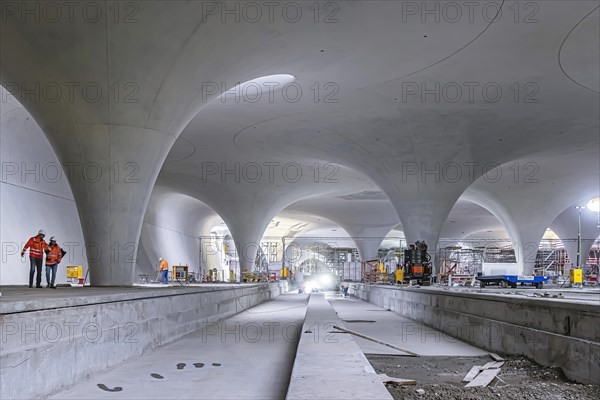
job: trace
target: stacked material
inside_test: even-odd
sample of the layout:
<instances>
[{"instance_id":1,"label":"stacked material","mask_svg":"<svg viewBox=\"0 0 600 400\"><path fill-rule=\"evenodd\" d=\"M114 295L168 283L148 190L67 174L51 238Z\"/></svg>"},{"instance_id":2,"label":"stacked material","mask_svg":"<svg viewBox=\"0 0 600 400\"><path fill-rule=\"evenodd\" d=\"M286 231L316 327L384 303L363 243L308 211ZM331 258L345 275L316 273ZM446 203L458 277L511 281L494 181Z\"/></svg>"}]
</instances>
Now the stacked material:
<instances>
[{"instance_id":1,"label":"stacked material","mask_svg":"<svg viewBox=\"0 0 600 400\"><path fill-rule=\"evenodd\" d=\"M504 364L504 359L496 354L492 353L490 355L494 361L489 362L482 366L473 366L462 381L467 383L464 387L486 387L495 379L500 372L501 368Z\"/></svg>"}]
</instances>

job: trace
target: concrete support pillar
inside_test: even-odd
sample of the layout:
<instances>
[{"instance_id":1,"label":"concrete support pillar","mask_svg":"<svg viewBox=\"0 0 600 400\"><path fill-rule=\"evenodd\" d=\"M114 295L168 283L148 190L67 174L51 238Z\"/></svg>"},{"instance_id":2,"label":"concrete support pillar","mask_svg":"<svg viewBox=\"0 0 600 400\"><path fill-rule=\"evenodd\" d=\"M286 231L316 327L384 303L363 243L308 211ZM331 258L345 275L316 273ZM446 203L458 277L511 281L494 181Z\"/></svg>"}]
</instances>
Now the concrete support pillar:
<instances>
[{"instance_id":1,"label":"concrete support pillar","mask_svg":"<svg viewBox=\"0 0 600 400\"><path fill-rule=\"evenodd\" d=\"M262 237L269 223L279 210L266 209L266 207L252 207L249 202L244 205L240 204L237 206L216 208L226 224L234 241L240 265L240 274L243 274L245 270L252 273L255 269L255 262L261 242Z\"/></svg>"},{"instance_id":2,"label":"concrete support pillar","mask_svg":"<svg viewBox=\"0 0 600 400\"><path fill-rule=\"evenodd\" d=\"M354 238L354 241L357 247L361 261L371 260L377 258L379 248L383 238Z\"/></svg>"},{"instance_id":3,"label":"concrete support pillar","mask_svg":"<svg viewBox=\"0 0 600 400\"><path fill-rule=\"evenodd\" d=\"M434 273L438 272L437 260L438 242L441 230L455 202L450 200L442 201L419 201L400 203L397 207L398 213L400 217L407 244L414 244L417 240L425 241L428 246L428 252L431 257Z\"/></svg>"},{"instance_id":4,"label":"concrete support pillar","mask_svg":"<svg viewBox=\"0 0 600 400\"><path fill-rule=\"evenodd\" d=\"M173 138L163 133L136 127L96 125L88 127L85 133L79 136L80 153L71 154L66 151L62 152L61 162L69 179L80 217L85 241L84 245L90 272L90 283L95 286L126 286L133 285L138 245L144 215L151 191L163 161L172 143Z\"/></svg>"},{"instance_id":5,"label":"concrete support pillar","mask_svg":"<svg viewBox=\"0 0 600 400\"><path fill-rule=\"evenodd\" d=\"M379 248L386 235L398 224L397 223L381 225L370 225L366 220L364 224L352 223L350 224L340 221L340 225L350 234L358 250L361 261L363 261L377 258Z\"/></svg>"}]
</instances>

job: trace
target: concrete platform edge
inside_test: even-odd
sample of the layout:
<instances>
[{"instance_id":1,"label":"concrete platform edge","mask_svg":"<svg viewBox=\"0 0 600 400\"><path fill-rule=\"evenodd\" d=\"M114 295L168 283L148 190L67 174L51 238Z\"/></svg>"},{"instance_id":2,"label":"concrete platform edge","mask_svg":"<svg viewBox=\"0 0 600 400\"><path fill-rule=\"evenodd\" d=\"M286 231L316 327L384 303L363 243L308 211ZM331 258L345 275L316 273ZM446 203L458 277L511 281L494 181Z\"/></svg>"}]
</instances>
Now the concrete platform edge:
<instances>
[{"instance_id":1,"label":"concrete platform edge","mask_svg":"<svg viewBox=\"0 0 600 400\"><path fill-rule=\"evenodd\" d=\"M472 294L467 295L424 289L405 289L372 285L354 284L355 293L357 297L416 321L421 322L448 335L488 350L511 355L524 355L543 366L552 367L560 367L569 379L584 384L600 384L600 343L587 337L598 334L597 326L600 321L597 308L591 312L590 306L583 307L573 304L551 304L523 299L519 303L512 299L505 299L500 296L479 296ZM558 309L567 314L565 327L561 316L557 319L557 314L549 311Z\"/></svg>"}]
</instances>

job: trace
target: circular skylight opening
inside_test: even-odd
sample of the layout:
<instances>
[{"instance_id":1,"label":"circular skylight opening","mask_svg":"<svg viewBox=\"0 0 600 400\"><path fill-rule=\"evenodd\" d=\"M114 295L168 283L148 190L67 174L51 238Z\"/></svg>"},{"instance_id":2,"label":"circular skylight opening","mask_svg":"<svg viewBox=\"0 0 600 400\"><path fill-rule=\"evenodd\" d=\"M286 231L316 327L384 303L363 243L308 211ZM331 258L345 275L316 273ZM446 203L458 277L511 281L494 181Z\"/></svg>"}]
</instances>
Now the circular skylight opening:
<instances>
[{"instance_id":1,"label":"circular skylight opening","mask_svg":"<svg viewBox=\"0 0 600 400\"><path fill-rule=\"evenodd\" d=\"M588 209L594 212L600 212L600 198L594 198L590 200L589 200L586 206Z\"/></svg>"},{"instance_id":2,"label":"circular skylight opening","mask_svg":"<svg viewBox=\"0 0 600 400\"><path fill-rule=\"evenodd\" d=\"M230 89L223 92L219 97L221 103L256 103L262 101L267 101L271 103L278 101L278 97L280 97L284 94L287 96L288 89L296 80L295 76L287 74L276 74L256 78L243 83L239 83ZM293 88L288 91L296 93L297 88Z\"/></svg>"}]
</instances>

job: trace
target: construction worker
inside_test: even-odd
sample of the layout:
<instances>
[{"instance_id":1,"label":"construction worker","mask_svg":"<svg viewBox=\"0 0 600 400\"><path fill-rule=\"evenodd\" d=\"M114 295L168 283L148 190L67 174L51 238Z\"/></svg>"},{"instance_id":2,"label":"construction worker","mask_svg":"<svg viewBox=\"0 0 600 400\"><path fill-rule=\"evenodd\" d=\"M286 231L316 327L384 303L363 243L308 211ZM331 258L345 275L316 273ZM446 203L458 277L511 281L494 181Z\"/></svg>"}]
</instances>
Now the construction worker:
<instances>
[{"instance_id":1,"label":"construction worker","mask_svg":"<svg viewBox=\"0 0 600 400\"><path fill-rule=\"evenodd\" d=\"M45 230L39 230L38 234L34 237L32 237L28 240L21 253L21 257L24 257L26 250L29 249L30 263L29 288L32 288L34 275L37 270L36 283L36 288L41 288L41 273L43 261L44 251L48 249L48 244L44 240L45 234Z\"/></svg>"},{"instance_id":2,"label":"construction worker","mask_svg":"<svg viewBox=\"0 0 600 400\"><path fill-rule=\"evenodd\" d=\"M46 275L47 287L50 288L56 289L55 281L57 268L63 257L65 253L57 244L56 240L54 236L51 236L49 243L49 248L45 251L46 255Z\"/></svg>"},{"instance_id":3,"label":"construction worker","mask_svg":"<svg viewBox=\"0 0 600 400\"><path fill-rule=\"evenodd\" d=\"M167 262L167 261L162 258L159 258L160 264L160 269L162 276L162 283L164 284L168 284L168 270L169 266Z\"/></svg>"}]
</instances>

